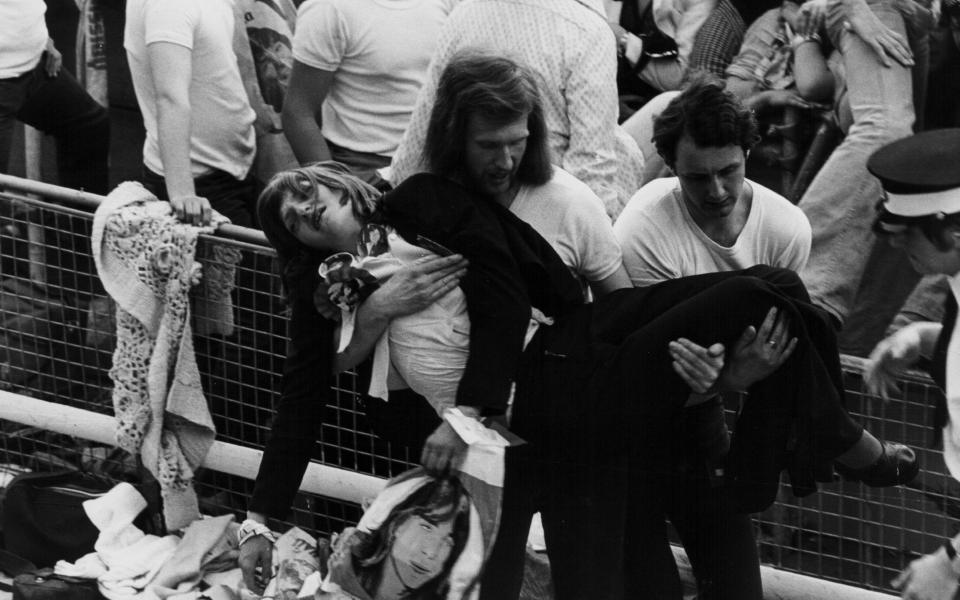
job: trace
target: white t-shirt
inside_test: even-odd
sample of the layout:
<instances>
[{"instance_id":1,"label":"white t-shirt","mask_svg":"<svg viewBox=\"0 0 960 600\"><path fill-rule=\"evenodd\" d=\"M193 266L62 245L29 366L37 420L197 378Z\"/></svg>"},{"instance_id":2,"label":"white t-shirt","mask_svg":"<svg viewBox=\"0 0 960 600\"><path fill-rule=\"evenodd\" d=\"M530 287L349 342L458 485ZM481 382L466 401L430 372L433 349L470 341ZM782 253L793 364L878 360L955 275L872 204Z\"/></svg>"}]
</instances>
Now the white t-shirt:
<instances>
[{"instance_id":1,"label":"white t-shirt","mask_svg":"<svg viewBox=\"0 0 960 600\"><path fill-rule=\"evenodd\" d=\"M698 274L743 269L759 264L765 264L797 271L804 266L809 256L811 243L811 226L802 211L783 197L767 188L749 180L744 183L753 189L753 200L745 226L732 247L725 247L711 240L694 221L681 197L678 180L674 177L654 180L643 187L632 198L614 225L614 231L623 251L623 263L634 286L644 286L670 279Z\"/></svg>"},{"instance_id":2,"label":"white t-shirt","mask_svg":"<svg viewBox=\"0 0 960 600\"><path fill-rule=\"evenodd\" d=\"M305 65L334 73L333 80L322 108L322 132L325 138L337 145L356 151L392 156L408 124L418 93L426 78L426 73L441 27L457 0L308 0L299 8L293 46L294 59Z\"/></svg>"},{"instance_id":3,"label":"white t-shirt","mask_svg":"<svg viewBox=\"0 0 960 600\"><path fill-rule=\"evenodd\" d=\"M0 79L15 78L33 69L38 63L46 46L48 35L44 17L47 4L42 0L3 0L0 4Z\"/></svg>"},{"instance_id":4,"label":"white t-shirt","mask_svg":"<svg viewBox=\"0 0 960 600\"><path fill-rule=\"evenodd\" d=\"M192 174L195 178L218 168L240 179L245 178L253 161L255 147L254 114L242 82L233 47L234 17L231 0L127 0L124 39L136 96L143 115L147 135L144 147L144 162L148 168L163 176L164 172L159 149L156 100L157 94L153 84L146 46L158 42L167 42L183 46L192 51L192 67L189 95L191 110L190 158Z\"/></svg>"},{"instance_id":5,"label":"white t-shirt","mask_svg":"<svg viewBox=\"0 0 960 600\"><path fill-rule=\"evenodd\" d=\"M610 220L600 199L587 185L559 167L554 166L552 179L542 186L522 186L510 207L510 211L534 228L553 248L582 284L600 281L615 273L622 263L621 251L614 237Z\"/></svg>"}]
</instances>

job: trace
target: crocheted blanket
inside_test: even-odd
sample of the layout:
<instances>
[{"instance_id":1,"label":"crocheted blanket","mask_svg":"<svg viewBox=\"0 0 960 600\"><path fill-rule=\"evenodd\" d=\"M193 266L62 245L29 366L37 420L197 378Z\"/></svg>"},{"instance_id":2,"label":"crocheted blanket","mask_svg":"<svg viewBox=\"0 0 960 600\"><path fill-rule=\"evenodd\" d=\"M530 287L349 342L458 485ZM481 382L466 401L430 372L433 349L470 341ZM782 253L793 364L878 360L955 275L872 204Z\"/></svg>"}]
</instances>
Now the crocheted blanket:
<instances>
[{"instance_id":1,"label":"crocheted blanket","mask_svg":"<svg viewBox=\"0 0 960 600\"><path fill-rule=\"evenodd\" d=\"M202 388L192 340L190 291L202 281L210 289L204 293L209 311L220 315L224 330L232 329L232 307L228 302L234 279L233 272L240 253L234 249L214 248L211 261L201 266L196 257L196 242L200 232L211 232L228 219L216 213L209 227L197 227L177 221L168 202L159 201L138 183L126 182L117 187L95 213L92 237L93 258L104 287L117 303L117 342L110 374L113 384L113 403L117 422L116 441L121 448L141 456L144 465L160 482L167 530L181 529L199 516L198 502L192 486L193 473L202 462L214 439L214 427Z\"/></svg>"}]
</instances>

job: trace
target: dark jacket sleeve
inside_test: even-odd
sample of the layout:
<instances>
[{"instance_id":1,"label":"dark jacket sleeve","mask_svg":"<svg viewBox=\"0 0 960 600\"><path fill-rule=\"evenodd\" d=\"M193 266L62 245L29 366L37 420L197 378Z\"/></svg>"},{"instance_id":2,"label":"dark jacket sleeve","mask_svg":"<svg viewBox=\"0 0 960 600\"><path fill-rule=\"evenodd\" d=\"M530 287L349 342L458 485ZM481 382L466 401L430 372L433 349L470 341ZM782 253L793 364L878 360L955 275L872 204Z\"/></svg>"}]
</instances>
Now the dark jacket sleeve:
<instances>
[{"instance_id":1,"label":"dark jacket sleeve","mask_svg":"<svg viewBox=\"0 0 960 600\"><path fill-rule=\"evenodd\" d=\"M322 427L322 422L332 383L333 323L316 312L310 299L304 297L294 301L288 327L288 344L282 379L280 399L276 406L271 430L260 465L249 509L276 518L284 518L288 515Z\"/></svg>"},{"instance_id":2,"label":"dark jacket sleeve","mask_svg":"<svg viewBox=\"0 0 960 600\"><path fill-rule=\"evenodd\" d=\"M460 283L465 295L471 326L468 359L457 392L456 404L481 407L486 414L500 414L506 410L511 384L514 379L530 317L530 301L499 220L484 203L473 200L461 186L431 175L419 174L408 179L385 197L383 208L385 222L396 229L399 235L412 244L417 244L417 235L423 235L465 256L469 262L467 273Z\"/></svg>"}]
</instances>

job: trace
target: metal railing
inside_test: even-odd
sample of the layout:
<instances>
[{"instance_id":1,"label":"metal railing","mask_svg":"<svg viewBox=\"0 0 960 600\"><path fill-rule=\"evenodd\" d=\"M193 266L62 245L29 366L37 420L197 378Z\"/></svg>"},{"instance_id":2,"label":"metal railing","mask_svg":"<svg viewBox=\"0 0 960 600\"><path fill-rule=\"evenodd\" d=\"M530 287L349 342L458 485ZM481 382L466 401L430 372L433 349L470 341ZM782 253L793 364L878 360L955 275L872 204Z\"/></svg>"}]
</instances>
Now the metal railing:
<instances>
[{"instance_id":1,"label":"metal railing","mask_svg":"<svg viewBox=\"0 0 960 600\"><path fill-rule=\"evenodd\" d=\"M55 318L38 324L34 336L6 337L6 355L23 367L14 373L0 369L0 462L47 470L66 464L114 472L129 468L129 458L111 451L109 370L113 348L112 310L94 275L88 239L92 211L102 198L0 174L0 274L0 280L32 287L39 302L46 302ZM923 466L921 476L911 486L879 491L844 482L823 485L820 492L803 500L793 499L785 485L775 506L755 518L762 561L777 568L872 590L889 591L889 582L910 559L936 548L946 536L953 535L960 510L960 488L947 476L940 452L927 449L931 434L927 415L939 390L923 375L905 377L903 398L884 403L866 394L859 379L860 363L848 357L844 362L849 409L881 438L906 442L917 448ZM204 386L218 431L212 466L198 475L197 486L205 511L243 511L268 428L279 382L286 341L286 311L271 264L273 254L260 232L226 225L215 234L202 236L200 245L231 244L254 259L241 263L235 300L236 333L226 338L196 336L195 343ZM312 465L290 522L326 535L359 519L358 500L381 480L409 468L411 460L371 434L358 401L356 378L349 374L337 379ZM28 307L0 294L0 324ZM97 435L81 430L80 421L96 421Z\"/></svg>"}]
</instances>

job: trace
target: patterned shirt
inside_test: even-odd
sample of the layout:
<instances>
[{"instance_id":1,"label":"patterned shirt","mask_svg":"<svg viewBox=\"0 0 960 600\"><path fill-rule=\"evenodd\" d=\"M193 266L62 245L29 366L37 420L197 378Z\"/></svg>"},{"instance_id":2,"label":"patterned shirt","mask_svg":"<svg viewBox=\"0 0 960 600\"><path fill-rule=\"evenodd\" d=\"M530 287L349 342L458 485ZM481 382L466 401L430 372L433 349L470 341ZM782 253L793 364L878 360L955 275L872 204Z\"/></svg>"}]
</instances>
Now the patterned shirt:
<instances>
[{"instance_id":1,"label":"patterned shirt","mask_svg":"<svg viewBox=\"0 0 960 600\"><path fill-rule=\"evenodd\" d=\"M484 48L528 64L539 80L553 162L585 183L603 200L608 215L614 218L641 183L644 160L634 140L617 126L618 104L616 85L616 43L598 0L466 0L451 13L438 42L425 84L421 91L408 128L393 160L391 179L395 185L413 174L426 170L422 152L439 76L451 58L463 48Z\"/></svg>"}]
</instances>

